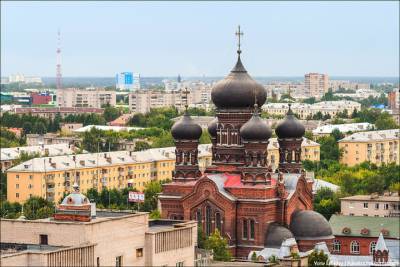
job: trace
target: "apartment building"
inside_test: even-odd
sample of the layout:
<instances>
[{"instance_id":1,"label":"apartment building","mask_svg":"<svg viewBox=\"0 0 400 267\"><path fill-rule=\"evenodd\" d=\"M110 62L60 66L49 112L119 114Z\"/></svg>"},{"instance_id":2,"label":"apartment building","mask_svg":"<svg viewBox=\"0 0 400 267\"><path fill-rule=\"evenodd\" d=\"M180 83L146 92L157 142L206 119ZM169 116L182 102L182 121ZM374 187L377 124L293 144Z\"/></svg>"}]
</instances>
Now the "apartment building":
<instances>
[{"instance_id":1,"label":"apartment building","mask_svg":"<svg viewBox=\"0 0 400 267\"><path fill-rule=\"evenodd\" d=\"M85 107L100 108L104 105L108 104L112 106L116 105L116 95L115 91L108 91L101 89L94 88L88 89L69 88L67 89L58 89L56 94L57 96L57 102L59 107Z\"/></svg>"},{"instance_id":2,"label":"apartment building","mask_svg":"<svg viewBox=\"0 0 400 267\"><path fill-rule=\"evenodd\" d=\"M358 195L347 197L341 198L341 214L351 216L363 216L386 217L400 217L400 197L398 193L386 193L383 195L374 194L368 195Z\"/></svg>"},{"instance_id":3,"label":"apartment building","mask_svg":"<svg viewBox=\"0 0 400 267\"><path fill-rule=\"evenodd\" d=\"M329 135L335 130L337 130L344 134L352 133L357 132L373 130L374 126L373 124L367 123L363 122L365 123L357 123L337 124L333 124L323 125L318 127L312 131L313 135L316 136L324 136Z\"/></svg>"},{"instance_id":4,"label":"apartment building","mask_svg":"<svg viewBox=\"0 0 400 267\"><path fill-rule=\"evenodd\" d=\"M65 144L70 145L72 144L76 146L80 144L82 142L82 138L78 137L70 136L60 136L59 134L51 133L47 133L45 134L27 134L26 136L26 140L27 146L51 145L56 144Z\"/></svg>"},{"instance_id":5,"label":"apartment building","mask_svg":"<svg viewBox=\"0 0 400 267\"><path fill-rule=\"evenodd\" d=\"M149 220L148 213L127 211L98 211L87 221L75 221L67 219L62 220L56 219L57 213L54 218L50 218L35 220L15 219L1 219L1 266L75 266L79 267L94 266L194 266L195 254L195 248L197 241L197 223L193 221ZM85 204L79 202L72 205L64 205L81 214ZM71 196L72 201L79 201L72 193ZM86 197L78 193L77 196L85 198Z\"/></svg>"},{"instance_id":6,"label":"apartment building","mask_svg":"<svg viewBox=\"0 0 400 267\"><path fill-rule=\"evenodd\" d=\"M400 154L399 147L400 129L392 129L390 130L386 130L362 132L355 133L338 141L339 148L343 150L343 155L340 162L349 166L353 166L361 163L367 161L378 165L392 163L400 164L399 155Z\"/></svg>"},{"instance_id":7,"label":"apartment building","mask_svg":"<svg viewBox=\"0 0 400 267\"><path fill-rule=\"evenodd\" d=\"M394 88L393 91L389 92L388 97L388 103L389 109L396 110L398 110L400 107L400 95L399 88Z\"/></svg>"},{"instance_id":8,"label":"apartment building","mask_svg":"<svg viewBox=\"0 0 400 267\"><path fill-rule=\"evenodd\" d=\"M349 116L349 118L354 110L361 110L361 104L357 102L353 101L343 100L338 101L328 101L318 102L314 104L298 103L294 103L290 106L294 113L298 115L300 119L309 119L320 111L322 115L328 115L334 117L338 114L346 110ZM269 114L274 115L286 116L285 115L288 109L288 103L269 103L263 105L261 108Z\"/></svg>"},{"instance_id":9,"label":"apartment building","mask_svg":"<svg viewBox=\"0 0 400 267\"><path fill-rule=\"evenodd\" d=\"M4 171L12 166L15 160L16 160L24 153L29 154L27 155L37 154L40 156L51 156L68 155L72 154L76 152L75 146L65 143L61 143L59 144L44 144L29 146L20 147L4 148L0 148L0 161L1 171Z\"/></svg>"},{"instance_id":10,"label":"apartment building","mask_svg":"<svg viewBox=\"0 0 400 267\"><path fill-rule=\"evenodd\" d=\"M101 115L103 114L104 110L105 109L99 108L94 108L88 107L84 108L80 107L68 107L46 108L31 108L27 107L21 108L16 108L12 111L11 112L19 115L28 114L35 116L41 117L43 118L54 119L57 114L61 116L61 118L63 118L69 115L72 115L88 113L95 113Z\"/></svg>"},{"instance_id":11,"label":"apartment building","mask_svg":"<svg viewBox=\"0 0 400 267\"><path fill-rule=\"evenodd\" d=\"M168 91L154 90L140 90L129 94L129 108L131 112L144 113L149 112L151 108L155 108L168 107L174 106L180 110L183 110L186 104L190 105L197 104L209 104L211 100L211 93L210 95L211 90L209 86L204 86L194 89L189 89L188 87L189 92L187 93L183 90Z\"/></svg>"},{"instance_id":12,"label":"apartment building","mask_svg":"<svg viewBox=\"0 0 400 267\"><path fill-rule=\"evenodd\" d=\"M328 92L329 85L328 76L327 74L312 73L307 73L309 74L305 74L305 95L309 97L316 97L317 99L322 97L324 94Z\"/></svg>"},{"instance_id":13,"label":"apartment building","mask_svg":"<svg viewBox=\"0 0 400 267\"><path fill-rule=\"evenodd\" d=\"M47 199L51 201L58 202L65 192L71 192L72 185L76 182L80 187L82 192L86 192L89 188L94 188L100 191L104 188L111 188L122 189L131 185L142 192L148 183L153 180L161 181L171 179L175 166L175 147L165 148L151 149L139 152L125 151L118 151L103 153L83 154L38 158L32 159L11 168L7 170L7 196L9 201L22 203L33 196L39 196ZM199 164L202 169L211 164L211 160L210 145L199 147Z\"/></svg>"},{"instance_id":14,"label":"apartment building","mask_svg":"<svg viewBox=\"0 0 400 267\"><path fill-rule=\"evenodd\" d=\"M333 92L334 92L340 89L353 90L366 89L366 90L370 89L370 85L369 83L353 82L346 80L329 80L329 88L331 88Z\"/></svg>"}]
</instances>

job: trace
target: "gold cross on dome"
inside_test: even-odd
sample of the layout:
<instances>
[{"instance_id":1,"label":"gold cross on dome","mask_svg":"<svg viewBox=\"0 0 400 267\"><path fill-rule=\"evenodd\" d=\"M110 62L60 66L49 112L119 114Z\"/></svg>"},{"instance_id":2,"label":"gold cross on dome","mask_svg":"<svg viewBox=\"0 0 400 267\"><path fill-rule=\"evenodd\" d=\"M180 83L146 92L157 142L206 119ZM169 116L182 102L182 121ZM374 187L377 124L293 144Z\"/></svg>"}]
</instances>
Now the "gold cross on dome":
<instances>
[{"instance_id":1,"label":"gold cross on dome","mask_svg":"<svg viewBox=\"0 0 400 267\"><path fill-rule=\"evenodd\" d=\"M241 48L241 36L243 36L243 32L240 30L240 26L239 24L237 32L235 32L235 34L238 38L238 53L242 52L241 51L240 46Z\"/></svg>"}]
</instances>

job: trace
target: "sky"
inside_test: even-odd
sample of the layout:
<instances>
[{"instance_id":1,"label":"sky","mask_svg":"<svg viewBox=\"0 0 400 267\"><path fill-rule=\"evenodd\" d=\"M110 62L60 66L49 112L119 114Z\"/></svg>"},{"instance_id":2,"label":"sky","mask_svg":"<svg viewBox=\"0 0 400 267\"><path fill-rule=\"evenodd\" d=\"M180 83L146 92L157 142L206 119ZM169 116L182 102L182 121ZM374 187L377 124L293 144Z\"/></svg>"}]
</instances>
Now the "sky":
<instances>
[{"instance_id":1,"label":"sky","mask_svg":"<svg viewBox=\"0 0 400 267\"><path fill-rule=\"evenodd\" d=\"M235 33L239 24L244 33L242 40L242 60L251 76L301 76L309 72L327 73L331 76L372 76L399 77L399 2L338 2L166 2L15 2L1 1L1 76L19 73L32 76L54 77L56 72L57 30L61 30L62 72L64 77L113 77L117 72L132 71L147 77L154 76L225 76L236 62L237 39Z\"/></svg>"}]
</instances>

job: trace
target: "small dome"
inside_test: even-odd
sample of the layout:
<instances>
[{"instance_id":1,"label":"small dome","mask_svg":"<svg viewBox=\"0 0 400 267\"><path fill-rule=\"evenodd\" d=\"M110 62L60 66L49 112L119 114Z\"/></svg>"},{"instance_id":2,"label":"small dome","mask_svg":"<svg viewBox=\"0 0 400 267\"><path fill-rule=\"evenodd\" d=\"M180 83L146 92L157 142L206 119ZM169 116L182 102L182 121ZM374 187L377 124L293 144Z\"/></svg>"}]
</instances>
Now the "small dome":
<instances>
[{"instance_id":1,"label":"small dome","mask_svg":"<svg viewBox=\"0 0 400 267\"><path fill-rule=\"evenodd\" d=\"M212 137L216 137L217 135L217 127L218 119L216 116L210 123L208 126L208 131L211 136Z\"/></svg>"},{"instance_id":2,"label":"small dome","mask_svg":"<svg viewBox=\"0 0 400 267\"><path fill-rule=\"evenodd\" d=\"M171 129L171 133L174 139L179 140L195 140L199 139L202 133L202 129L201 128L198 124L194 123L193 119L185 112L185 113L182 118L173 125Z\"/></svg>"},{"instance_id":3,"label":"small dome","mask_svg":"<svg viewBox=\"0 0 400 267\"><path fill-rule=\"evenodd\" d=\"M276 223L272 223L268 228L265 239L264 246L268 248L280 248L281 246L283 241L290 238L294 238L294 237L291 231L287 228L283 226Z\"/></svg>"},{"instance_id":4,"label":"small dome","mask_svg":"<svg viewBox=\"0 0 400 267\"><path fill-rule=\"evenodd\" d=\"M265 103L266 99L266 91L264 87L251 78L251 77L247 72L242 63L240 57L238 57L238 60L235 66L227 77L220 81L216 83L212 90L211 95L213 103L219 108L249 108L253 107L255 98L254 95L256 93L257 103L260 107Z\"/></svg>"},{"instance_id":5,"label":"small dome","mask_svg":"<svg viewBox=\"0 0 400 267\"><path fill-rule=\"evenodd\" d=\"M261 118L259 116L257 112L255 112L250 120L248 120L245 124L244 123L240 129L240 136L245 140L266 140L270 138L272 134L272 132L270 128L265 121Z\"/></svg>"},{"instance_id":6,"label":"small dome","mask_svg":"<svg viewBox=\"0 0 400 267\"><path fill-rule=\"evenodd\" d=\"M291 231L294 235L297 240L307 239L308 240L328 239L333 238L332 231L331 227L329 223L321 214L311 210L304 210L302 211L297 211L292 214L291 222L289 227Z\"/></svg>"},{"instance_id":7,"label":"small dome","mask_svg":"<svg viewBox=\"0 0 400 267\"><path fill-rule=\"evenodd\" d=\"M280 122L276 128L275 131L279 139L280 138L300 138L304 135L305 131L305 127L297 120L289 105L289 109L288 112L284 121Z\"/></svg>"},{"instance_id":8,"label":"small dome","mask_svg":"<svg viewBox=\"0 0 400 267\"><path fill-rule=\"evenodd\" d=\"M73 189L74 187L74 192L71 193L64 198L61 204L62 205L74 205L72 206L86 205L90 204L90 202L88 198L84 195L80 193L79 192L79 186L75 183L74 182Z\"/></svg>"}]
</instances>

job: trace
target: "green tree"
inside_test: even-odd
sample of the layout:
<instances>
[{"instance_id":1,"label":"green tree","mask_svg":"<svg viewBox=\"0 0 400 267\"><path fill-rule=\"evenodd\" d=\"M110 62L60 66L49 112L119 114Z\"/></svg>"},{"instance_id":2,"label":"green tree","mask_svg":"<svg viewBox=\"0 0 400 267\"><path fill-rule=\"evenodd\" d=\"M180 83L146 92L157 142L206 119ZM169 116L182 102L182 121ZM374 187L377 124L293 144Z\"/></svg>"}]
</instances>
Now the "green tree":
<instances>
[{"instance_id":1,"label":"green tree","mask_svg":"<svg viewBox=\"0 0 400 267\"><path fill-rule=\"evenodd\" d=\"M324 136L320 137L317 141L320 145L320 156L321 160L326 160L324 159L333 160L339 160L341 155L341 152L334 136L330 135L331 136Z\"/></svg>"},{"instance_id":2,"label":"green tree","mask_svg":"<svg viewBox=\"0 0 400 267\"><path fill-rule=\"evenodd\" d=\"M104 110L103 115L106 121L108 122L112 121L116 119L121 115L121 111L117 108L112 106L109 105L111 104L107 104L104 108Z\"/></svg>"},{"instance_id":3,"label":"green tree","mask_svg":"<svg viewBox=\"0 0 400 267\"><path fill-rule=\"evenodd\" d=\"M144 141L137 141L135 144L135 151L140 151L145 150L151 148L151 146L148 142Z\"/></svg>"},{"instance_id":4,"label":"green tree","mask_svg":"<svg viewBox=\"0 0 400 267\"><path fill-rule=\"evenodd\" d=\"M18 202L14 202L14 203L6 201L5 199L1 199L0 202L0 214L1 218L14 219L18 218L22 209L22 207Z\"/></svg>"},{"instance_id":5,"label":"green tree","mask_svg":"<svg viewBox=\"0 0 400 267\"><path fill-rule=\"evenodd\" d=\"M161 218L161 214L159 210L157 209L155 210L153 210L152 213L151 211L149 216L150 218L151 219L159 219Z\"/></svg>"},{"instance_id":6,"label":"green tree","mask_svg":"<svg viewBox=\"0 0 400 267\"><path fill-rule=\"evenodd\" d=\"M315 250L309 255L308 260L308 266L312 267L319 266L333 266L329 264L329 256L326 254L321 250Z\"/></svg>"},{"instance_id":7,"label":"green tree","mask_svg":"<svg viewBox=\"0 0 400 267\"><path fill-rule=\"evenodd\" d=\"M254 251L251 256L251 261L256 262L257 260L257 255L255 251Z\"/></svg>"},{"instance_id":8,"label":"green tree","mask_svg":"<svg viewBox=\"0 0 400 267\"><path fill-rule=\"evenodd\" d=\"M47 132L47 128L45 124L43 122L37 121L39 122L36 122L33 126L32 132L39 134L45 134Z\"/></svg>"},{"instance_id":9,"label":"green tree","mask_svg":"<svg viewBox=\"0 0 400 267\"><path fill-rule=\"evenodd\" d=\"M158 199L157 197L158 193L161 193L162 189L161 183L158 181L152 181L146 185L146 189L144 190L145 196L145 200L143 204L142 209L145 211L151 211L157 209L157 203Z\"/></svg>"},{"instance_id":10,"label":"green tree","mask_svg":"<svg viewBox=\"0 0 400 267\"><path fill-rule=\"evenodd\" d=\"M207 238L203 230L201 223L199 223L197 229L198 229L197 236L197 244L198 248L204 249L205 247L205 243Z\"/></svg>"},{"instance_id":11,"label":"green tree","mask_svg":"<svg viewBox=\"0 0 400 267\"><path fill-rule=\"evenodd\" d=\"M32 123L30 121L26 121L25 123L24 121L23 127L23 131L25 135L28 134L30 134L32 131Z\"/></svg>"},{"instance_id":12,"label":"green tree","mask_svg":"<svg viewBox=\"0 0 400 267\"><path fill-rule=\"evenodd\" d=\"M227 240L221 236L218 230L216 228L215 232L208 237L205 243L205 248L213 251L214 260L219 261L230 261L231 259L231 253L230 253Z\"/></svg>"},{"instance_id":13,"label":"green tree","mask_svg":"<svg viewBox=\"0 0 400 267\"><path fill-rule=\"evenodd\" d=\"M24 214L27 220L33 220L47 218L53 215L54 211L54 207L55 208L53 203L44 199L40 197L31 197L25 202L23 206L24 208Z\"/></svg>"}]
</instances>

